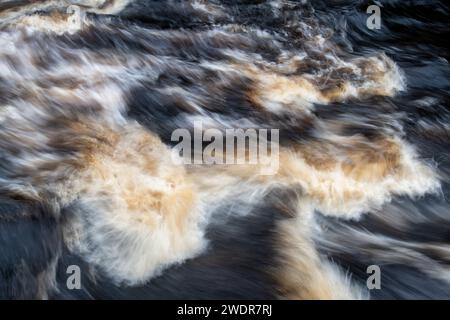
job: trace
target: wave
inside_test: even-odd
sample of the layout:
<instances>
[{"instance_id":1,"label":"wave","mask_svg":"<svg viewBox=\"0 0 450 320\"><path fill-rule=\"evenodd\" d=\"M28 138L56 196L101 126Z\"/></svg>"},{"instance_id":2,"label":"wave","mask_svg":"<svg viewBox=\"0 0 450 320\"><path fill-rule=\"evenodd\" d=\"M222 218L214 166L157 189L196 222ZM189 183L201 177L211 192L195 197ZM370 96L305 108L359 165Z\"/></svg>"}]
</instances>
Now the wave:
<instances>
[{"instance_id":1,"label":"wave","mask_svg":"<svg viewBox=\"0 0 450 320\"><path fill-rule=\"evenodd\" d=\"M277 251L260 267L269 272L276 297L317 299L370 297L361 281L347 276L345 260L340 266L328 257L355 250L353 240L364 253L369 243L377 244L381 251L374 254L380 263L410 264L434 279L448 273L448 264L423 255L423 251L447 252L447 244L424 244L385 238L348 225L374 216L378 219L389 219L383 210L391 211L396 200L405 197L412 203L447 192L448 170L422 153L422 145L416 146L409 133L408 112L400 107L411 90L410 72L395 62L396 56L379 49L349 50L351 32L341 34L325 21L338 18L338 13L322 13L321 4L288 1L224 2L191 1L160 3L152 1L23 1L3 4L0 8L0 188L3 198L43 206L61 229L60 251L40 268L48 278L33 297L62 298L71 294L60 284L65 256L76 256L96 271L88 277L105 279L118 288L144 286L150 290L160 290L153 282L175 273L176 268L194 268L215 263L207 258L227 243L214 240L222 232L234 238L228 219L244 219L250 226L264 220L265 214L256 212L264 204L278 204L276 223L264 232L276 234L271 240ZM197 120L219 130L236 127L275 128L280 130L278 173L271 176L260 176L261 165L177 165L171 162L171 133L178 128L192 129ZM444 123L438 127L434 120L422 119L416 123L420 131L438 139L449 130ZM278 189L295 191L293 195L270 196ZM286 208L279 210L279 202L286 202ZM415 104L424 111L431 107ZM76 11L66 10L75 4Z\"/></svg>"}]
</instances>

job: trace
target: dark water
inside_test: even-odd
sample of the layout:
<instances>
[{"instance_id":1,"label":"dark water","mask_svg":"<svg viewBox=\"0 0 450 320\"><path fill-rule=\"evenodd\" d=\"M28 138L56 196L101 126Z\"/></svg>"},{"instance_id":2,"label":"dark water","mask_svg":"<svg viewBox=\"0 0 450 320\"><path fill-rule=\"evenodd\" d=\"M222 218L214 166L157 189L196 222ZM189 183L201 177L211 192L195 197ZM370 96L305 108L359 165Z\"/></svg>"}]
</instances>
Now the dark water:
<instances>
[{"instance_id":1,"label":"dark water","mask_svg":"<svg viewBox=\"0 0 450 320\"><path fill-rule=\"evenodd\" d=\"M81 25L74 24L66 12L66 1L0 1L0 297L10 299L30 298L73 299L267 299L278 298L301 299L365 298L380 299L450 299L450 216L449 195L450 156L449 5L442 1L376 1L381 9L381 29L368 30L366 9L373 1L73 1L86 17ZM170 161L171 133L178 128L192 129L198 120L213 128L275 128L280 130L280 170L266 179L257 177L251 167L236 170L217 166L174 166ZM380 266L381 290L368 290L366 286L369 265ZM67 268L73 264L81 269L81 290L67 288Z\"/></svg>"}]
</instances>

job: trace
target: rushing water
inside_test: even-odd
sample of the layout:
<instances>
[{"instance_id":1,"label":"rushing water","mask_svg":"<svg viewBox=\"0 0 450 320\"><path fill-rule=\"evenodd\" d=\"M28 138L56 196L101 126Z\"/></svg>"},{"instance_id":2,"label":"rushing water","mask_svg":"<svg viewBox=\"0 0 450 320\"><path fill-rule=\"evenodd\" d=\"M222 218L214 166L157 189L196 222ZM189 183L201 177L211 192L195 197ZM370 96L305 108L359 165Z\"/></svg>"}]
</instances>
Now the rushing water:
<instances>
[{"instance_id":1,"label":"rushing water","mask_svg":"<svg viewBox=\"0 0 450 320\"><path fill-rule=\"evenodd\" d=\"M0 298L111 299L117 298L254 298L329 299L450 298L450 226L449 185L450 163L449 52L447 48L450 7L441 0L377 1L381 8L381 29L370 30L366 24L371 1L342 0L328 1L237 0L189 1L19 1L0 1ZM200 121L208 128L279 129L279 170L271 176L258 175L260 165L182 165L171 161L172 133L181 127L190 130ZM366 285L370 265L381 267L381 289L369 290ZM81 290L67 288L68 267L75 265L81 269Z\"/></svg>"}]
</instances>

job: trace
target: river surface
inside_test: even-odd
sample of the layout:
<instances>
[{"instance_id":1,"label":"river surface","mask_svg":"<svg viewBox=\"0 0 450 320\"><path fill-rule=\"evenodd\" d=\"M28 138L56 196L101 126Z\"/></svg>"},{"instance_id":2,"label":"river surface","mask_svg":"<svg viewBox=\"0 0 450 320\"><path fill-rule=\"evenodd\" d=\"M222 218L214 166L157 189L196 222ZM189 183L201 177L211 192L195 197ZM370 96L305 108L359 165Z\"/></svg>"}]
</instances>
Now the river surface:
<instances>
[{"instance_id":1,"label":"river surface","mask_svg":"<svg viewBox=\"0 0 450 320\"><path fill-rule=\"evenodd\" d=\"M450 8L446 1L428 0L395 1L333 0L273 1L255 0L118 1L110 0L36 1L0 0L0 297L10 299L274 299L450 299L450 73L448 45ZM279 130L268 139L276 144L276 170L267 175L265 163L248 164L184 163L174 161L173 150L179 141L172 138L178 128L193 133L200 122L204 132L224 133L226 129ZM380 28L369 28L367 8L374 4L379 7ZM234 149L248 157L248 147ZM224 156L226 148L213 155Z\"/></svg>"}]
</instances>

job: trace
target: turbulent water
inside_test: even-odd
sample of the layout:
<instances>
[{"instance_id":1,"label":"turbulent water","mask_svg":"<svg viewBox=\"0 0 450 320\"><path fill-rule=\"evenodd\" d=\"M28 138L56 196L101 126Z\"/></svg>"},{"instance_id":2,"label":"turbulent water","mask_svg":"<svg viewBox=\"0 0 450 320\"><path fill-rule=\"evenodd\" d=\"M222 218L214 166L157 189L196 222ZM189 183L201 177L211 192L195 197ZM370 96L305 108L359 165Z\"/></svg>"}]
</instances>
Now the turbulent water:
<instances>
[{"instance_id":1,"label":"turbulent water","mask_svg":"<svg viewBox=\"0 0 450 320\"><path fill-rule=\"evenodd\" d=\"M253 0L173 1L19 1L0 1L0 298L99 299L144 298L155 299L273 299L381 299L450 298L450 112L448 48L450 7L443 0L377 1L381 9L381 29L370 30L366 24L371 1L354 0L314 1ZM192 131L199 121L207 128L279 129L279 169L274 175L260 175L261 165L195 165L174 163L172 133L181 127ZM380 267L381 289L367 287L368 266ZM80 268L81 288L69 288L68 279L74 266Z\"/></svg>"}]
</instances>

